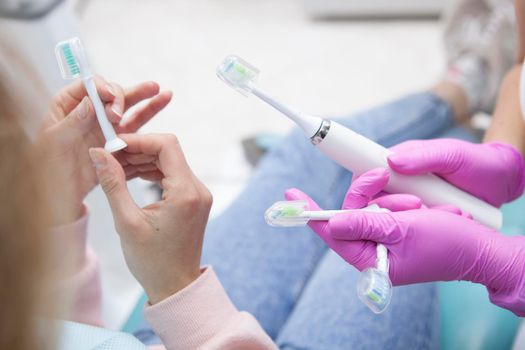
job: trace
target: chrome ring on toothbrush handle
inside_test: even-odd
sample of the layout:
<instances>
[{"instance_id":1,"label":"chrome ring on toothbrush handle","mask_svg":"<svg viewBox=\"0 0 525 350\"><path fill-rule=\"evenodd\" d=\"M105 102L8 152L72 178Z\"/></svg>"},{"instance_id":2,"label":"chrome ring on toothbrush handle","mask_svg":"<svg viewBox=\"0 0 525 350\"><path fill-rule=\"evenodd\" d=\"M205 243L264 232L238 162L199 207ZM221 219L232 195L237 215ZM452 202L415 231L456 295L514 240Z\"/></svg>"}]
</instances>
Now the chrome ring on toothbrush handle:
<instances>
[{"instance_id":1,"label":"chrome ring on toothbrush handle","mask_svg":"<svg viewBox=\"0 0 525 350\"><path fill-rule=\"evenodd\" d=\"M310 139L313 145L317 145L322 142L330 130L331 122L330 120L323 119L321 124L318 130Z\"/></svg>"}]
</instances>

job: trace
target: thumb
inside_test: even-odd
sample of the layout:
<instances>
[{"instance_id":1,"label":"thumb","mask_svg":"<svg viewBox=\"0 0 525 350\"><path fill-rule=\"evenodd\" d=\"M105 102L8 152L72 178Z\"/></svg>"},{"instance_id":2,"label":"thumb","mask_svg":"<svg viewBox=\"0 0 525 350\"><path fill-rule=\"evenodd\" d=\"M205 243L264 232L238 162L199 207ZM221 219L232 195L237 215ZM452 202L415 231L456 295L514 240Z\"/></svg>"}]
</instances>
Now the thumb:
<instances>
[{"instance_id":1,"label":"thumb","mask_svg":"<svg viewBox=\"0 0 525 350\"><path fill-rule=\"evenodd\" d=\"M53 138L65 145L68 145L77 140L85 134L90 131L93 125L95 113L92 105L88 97L84 97L80 103L63 119L53 126L49 131L53 134Z\"/></svg>"},{"instance_id":2,"label":"thumb","mask_svg":"<svg viewBox=\"0 0 525 350\"><path fill-rule=\"evenodd\" d=\"M370 201L385 188L389 180L389 171L385 168L376 168L365 173L353 181L346 194L343 202L342 209L359 209L367 206Z\"/></svg>"},{"instance_id":3,"label":"thumb","mask_svg":"<svg viewBox=\"0 0 525 350\"><path fill-rule=\"evenodd\" d=\"M130 223L130 218L136 217L139 208L134 201L129 192L127 187L125 173L118 161L110 154L101 148L90 148L89 154L94 165L98 179L110 205L118 232L123 227Z\"/></svg>"},{"instance_id":4,"label":"thumb","mask_svg":"<svg viewBox=\"0 0 525 350\"><path fill-rule=\"evenodd\" d=\"M394 243L403 237L408 226L396 218L395 213L379 213L358 211L344 214L340 214L330 219L329 226L332 237L336 239L342 240L359 241L357 240L373 241L379 243Z\"/></svg>"},{"instance_id":5,"label":"thumb","mask_svg":"<svg viewBox=\"0 0 525 350\"><path fill-rule=\"evenodd\" d=\"M441 140L418 141L419 147L396 147L393 149L395 153L388 156L388 163L391 169L399 173L409 175L414 175L426 173L435 173L439 175L445 175L456 171L462 162L463 156L463 148L458 146L453 140L439 139Z\"/></svg>"}]
</instances>

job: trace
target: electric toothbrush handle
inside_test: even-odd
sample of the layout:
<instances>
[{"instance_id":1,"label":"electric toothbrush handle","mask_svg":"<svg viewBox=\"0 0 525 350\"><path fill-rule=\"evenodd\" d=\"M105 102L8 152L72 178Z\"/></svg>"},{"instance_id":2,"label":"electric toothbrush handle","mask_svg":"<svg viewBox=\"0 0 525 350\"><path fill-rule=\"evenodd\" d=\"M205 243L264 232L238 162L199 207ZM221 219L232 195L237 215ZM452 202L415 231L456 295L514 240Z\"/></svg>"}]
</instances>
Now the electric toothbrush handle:
<instances>
[{"instance_id":1,"label":"electric toothbrush handle","mask_svg":"<svg viewBox=\"0 0 525 350\"><path fill-rule=\"evenodd\" d=\"M502 225L502 215L500 210L481 200L465 192L433 174L413 176L405 176L392 172L386 190L391 193L407 193L415 195L422 199L424 203L431 206L435 205L452 204L458 207L463 211L471 214L476 221L495 229L500 229ZM375 168L382 167L388 167L387 158L391 151L367 138L331 120L330 128L323 140L316 146L322 151L342 166L358 175Z\"/></svg>"},{"instance_id":2,"label":"electric toothbrush handle","mask_svg":"<svg viewBox=\"0 0 525 350\"><path fill-rule=\"evenodd\" d=\"M83 79L83 82L89 97L94 107L98 122L101 128L106 141L116 140L117 136L112 125L108 119L105 110L104 106L99 96L94 82L92 77Z\"/></svg>"}]
</instances>

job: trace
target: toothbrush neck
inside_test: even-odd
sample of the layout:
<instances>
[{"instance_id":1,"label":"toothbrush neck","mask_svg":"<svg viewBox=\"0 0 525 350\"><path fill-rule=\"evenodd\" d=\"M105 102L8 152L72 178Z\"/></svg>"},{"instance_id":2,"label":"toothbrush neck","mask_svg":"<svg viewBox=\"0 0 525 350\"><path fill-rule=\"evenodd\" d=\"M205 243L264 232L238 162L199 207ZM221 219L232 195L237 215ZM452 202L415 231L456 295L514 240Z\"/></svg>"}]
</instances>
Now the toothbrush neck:
<instances>
[{"instance_id":1,"label":"toothbrush neck","mask_svg":"<svg viewBox=\"0 0 525 350\"><path fill-rule=\"evenodd\" d=\"M306 135L310 138L316 135L320 128L323 121L321 118L316 117L305 114L298 112L286 105L275 99L261 89L257 87L253 87L252 92L256 96L276 109L288 117L298 125L302 128Z\"/></svg>"},{"instance_id":2,"label":"toothbrush neck","mask_svg":"<svg viewBox=\"0 0 525 350\"><path fill-rule=\"evenodd\" d=\"M388 276L389 270L388 255L388 251L386 247L382 244L377 244L376 251L377 249L377 268L382 271L386 273Z\"/></svg>"},{"instance_id":3,"label":"toothbrush neck","mask_svg":"<svg viewBox=\"0 0 525 350\"><path fill-rule=\"evenodd\" d=\"M86 71L88 72L82 72L81 75L81 79L84 81L93 80L94 76L90 71Z\"/></svg>"}]
</instances>

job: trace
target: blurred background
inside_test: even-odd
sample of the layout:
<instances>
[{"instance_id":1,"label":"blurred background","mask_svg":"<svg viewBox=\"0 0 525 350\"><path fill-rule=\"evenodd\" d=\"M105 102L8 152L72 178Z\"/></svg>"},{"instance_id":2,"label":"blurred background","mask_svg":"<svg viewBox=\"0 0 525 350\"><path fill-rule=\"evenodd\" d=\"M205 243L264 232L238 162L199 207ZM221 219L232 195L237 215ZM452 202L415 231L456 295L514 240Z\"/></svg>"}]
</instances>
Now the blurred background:
<instances>
[{"instance_id":1,"label":"blurred background","mask_svg":"<svg viewBox=\"0 0 525 350\"><path fill-rule=\"evenodd\" d=\"M11 69L32 91L27 105L34 110L33 126L44 115L48 98L64 85L54 58L54 47L57 42L73 36L82 37L95 72L126 87L144 80L156 80L164 90L172 90L175 96L171 105L144 128L142 132L169 132L178 135L191 167L215 195L214 216L231 201L246 182L252 169L246 160L242 145L244 139L263 133L282 136L293 126L288 120L256 99L244 97L222 83L215 75L215 68L227 54L237 54L261 70L259 84L276 96L304 111L319 115L344 116L429 86L443 73L445 62L441 39L440 14L447 1L423 0L87 0L1 0L0 5L0 41L9 58ZM114 330L122 327L141 292L124 265L108 208L99 190L89 197L91 212L90 240L100 256L102 262L106 321ZM132 183L132 188L139 203L146 203L154 194L146 183Z\"/></svg>"}]
</instances>

